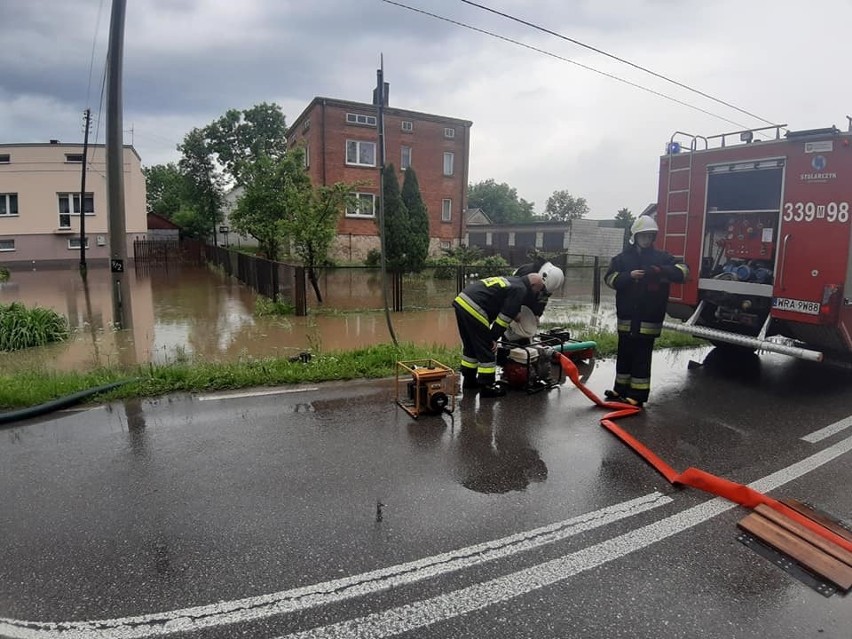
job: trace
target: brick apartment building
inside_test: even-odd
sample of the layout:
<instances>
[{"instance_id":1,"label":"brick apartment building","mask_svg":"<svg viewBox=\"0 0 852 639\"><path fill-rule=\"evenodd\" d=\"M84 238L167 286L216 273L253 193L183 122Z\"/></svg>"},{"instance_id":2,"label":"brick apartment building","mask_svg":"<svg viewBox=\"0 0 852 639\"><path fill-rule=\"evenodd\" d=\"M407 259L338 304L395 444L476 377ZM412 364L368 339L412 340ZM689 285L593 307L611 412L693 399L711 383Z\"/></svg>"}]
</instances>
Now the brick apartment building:
<instances>
[{"instance_id":1,"label":"brick apartment building","mask_svg":"<svg viewBox=\"0 0 852 639\"><path fill-rule=\"evenodd\" d=\"M79 261L81 241L80 234L81 207L85 215L87 258L93 262L108 262L109 246L105 145L89 145L86 190L82 208L80 200L81 173L83 158L82 144L63 144L57 141L46 143L0 144L0 265L33 265L45 262L59 264ZM123 160L127 251L131 257L133 239L144 239L147 233L146 212L146 187L139 156L132 146L123 146Z\"/></svg>"},{"instance_id":2,"label":"brick apartment building","mask_svg":"<svg viewBox=\"0 0 852 639\"><path fill-rule=\"evenodd\" d=\"M370 249L379 248L380 244L376 222L380 196L377 115L377 105L316 96L288 130L288 144L291 148L301 144L305 149L309 175L314 184L329 185L339 182L363 182L357 193L359 206L345 212L340 221L336 239L331 254L337 260L362 261ZM430 223L430 254L437 254L441 248L457 246L464 237L464 212L466 205L471 121L387 107L384 112L386 163L397 167L401 186L405 169L410 166L415 169Z\"/></svg>"}]
</instances>

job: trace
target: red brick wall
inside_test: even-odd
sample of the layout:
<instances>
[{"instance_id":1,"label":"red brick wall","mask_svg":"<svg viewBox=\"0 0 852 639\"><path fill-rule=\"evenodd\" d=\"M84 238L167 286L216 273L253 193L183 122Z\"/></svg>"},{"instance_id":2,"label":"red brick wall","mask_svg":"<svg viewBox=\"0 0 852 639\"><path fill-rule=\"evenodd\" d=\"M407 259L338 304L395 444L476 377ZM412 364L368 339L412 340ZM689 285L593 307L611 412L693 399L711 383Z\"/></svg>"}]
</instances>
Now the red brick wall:
<instances>
[{"instance_id":1,"label":"red brick wall","mask_svg":"<svg viewBox=\"0 0 852 639\"><path fill-rule=\"evenodd\" d=\"M397 168L401 187L405 172L400 170L402 145L412 147L412 166L416 170L421 191L430 218L430 236L439 240L459 242L463 235L462 217L466 201L467 168L469 153L469 126L461 121L390 109L385 114L385 133L386 163L392 163ZM310 159L309 173L315 184L332 184L336 182L366 182L358 191L379 194L379 176L377 167L347 166L345 162L346 140L377 141L377 128L347 124L346 113L376 115L373 105L327 103L317 100L297 120L297 125L291 133L290 143L301 142L308 146ZM337 233L344 234L377 236L376 222L371 219L358 219L342 217ZM454 152L454 170L452 176L443 176L443 152ZM452 218L450 222L441 222L442 204L443 199L452 199ZM413 122L413 132L402 131L402 120ZM446 138L444 133L445 126L455 129L455 138ZM305 119L310 119L310 127L304 131Z\"/></svg>"}]
</instances>

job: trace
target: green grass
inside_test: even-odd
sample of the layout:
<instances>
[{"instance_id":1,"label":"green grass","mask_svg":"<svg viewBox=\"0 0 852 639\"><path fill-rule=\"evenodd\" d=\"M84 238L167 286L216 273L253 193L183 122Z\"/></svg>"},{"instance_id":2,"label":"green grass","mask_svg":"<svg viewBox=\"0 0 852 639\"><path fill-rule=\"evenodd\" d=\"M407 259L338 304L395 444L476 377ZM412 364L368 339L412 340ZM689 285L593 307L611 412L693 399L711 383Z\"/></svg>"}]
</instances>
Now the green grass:
<instances>
[{"instance_id":1,"label":"green grass","mask_svg":"<svg viewBox=\"0 0 852 639\"><path fill-rule=\"evenodd\" d=\"M14 351L36 346L40 346L67 339L69 332L68 324L66 318L49 309L38 307L28 308L16 301L8 305L0 304L0 351Z\"/></svg>"},{"instance_id":2,"label":"green grass","mask_svg":"<svg viewBox=\"0 0 852 639\"><path fill-rule=\"evenodd\" d=\"M182 392L209 392L250 387L387 377L395 374L397 360L434 359L455 369L460 357L461 347L402 345L398 347L387 344L346 351L318 353L307 363L293 362L286 358L247 359L229 363L214 363L182 361L166 365L144 365L129 371L118 368L104 368L86 373L54 373L32 372L0 376L0 409L12 409L36 405L73 393L129 378L134 380L93 400L102 402L133 397L153 397ZM581 341L592 340L597 343L597 357L602 358L615 356L617 348L617 334L610 330L592 330L586 327L571 330L573 338ZM701 346L705 343L682 333L666 331L656 341L656 348L683 348Z\"/></svg>"}]
</instances>

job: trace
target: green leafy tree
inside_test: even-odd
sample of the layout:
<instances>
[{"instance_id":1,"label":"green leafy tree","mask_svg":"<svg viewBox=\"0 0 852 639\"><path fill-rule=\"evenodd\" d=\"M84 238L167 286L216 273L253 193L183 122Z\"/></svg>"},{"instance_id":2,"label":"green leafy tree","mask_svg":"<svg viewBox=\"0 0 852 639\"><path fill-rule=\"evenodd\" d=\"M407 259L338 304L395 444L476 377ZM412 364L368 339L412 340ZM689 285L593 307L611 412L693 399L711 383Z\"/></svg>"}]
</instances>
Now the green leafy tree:
<instances>
[{"instance_id":1,"label":"green leafy tree","mask_svg":"<svg viewBox=\"0 0 852 639\"><path fill-rule=\"evenodd\" d=\"M286 134L287 130L285 117L280 106L274 103L263 102L245 110L230 109L221 117L204 128L205 142L209 152L215 155L227 176L237 185L244 185L249 178L250 166L264 155L274 160L282 158L287 150Z\"/></svg>"},{"instance_id":2,"label":"green leafy tree","mask_svg":"<svg viewBox=\"0 0 852 639\"><path fill-rule=\"evenodd\" d=\"M557 190L547 199L545 210L545 216L548 220L555 221L567 221L584 218L589 213L589 208L585 199L580 197L576 198L569 194L567 190Z\"/></svg>"},{"instance_id":3,"label":"green leafy tree","mask_svg":"<svg viewBox=\"0 0 852 639\"><path fill-rule=\"evenodd\" d=\"M205 226L212 234L212 242L216 243L216 227L222 217L221 209L224 201L224 192L223 179L216 169L214 162L207 149L204 133L201 129L193 128L185 137L178 149L183 155L177 166L185 177L187 189L187 208L194 211L199 220L192 227ZM180 216L184 219L189 213Z\"/></svg>"},{"instance_id":4,"label":"green leafy tree","mask_svg":"<svg viewBox=\"0 0 852 639\"><path fill-rule=\"evenodd\" d=\"M403 272L407 269L408 259L410 227L408 212L405 204L402 199L396 170L393 164L387 164L383 171L384 239L385 258L387 266L391 271Z\"/></svg>"},{"instance_id":5,"label":"green leafy tree","mask_svg":"<svg viewBox=\"0 0 852 639\"><path fill-rule=\"evenodd\" d=\"M177 212L186 205L188 190L186 177L175 163L150 166L142 168L146 181L146 196L148 212L155 213L171 220Z\"/></svg>"},{"instance_id":6,"label":"green leafy tree","mask_svg":"<svg viewBox=\"0 0 852 639\"><path fill-rule=\"evenodd\" d=\"M616 217L615 215L616 226L620 228L629 229L632 225L636 218L635 217L628 208L623 208L618 211Z\"/></svg>"},{"instance_id":7,"label":"green leafy tree","mask_svg":"<svg viewBox=\"0 0 852 639\"><path fill-rule=\"evenodd\" d=\"M413 168L409 167L405 172L401 194L402 200L407 210L409 227L406 271L417 272L422 270L428 255L430 238L429 221L427 207L423 201L416 174Z\"/></svg>"},{"instance_id":8,"label":"green leafy tree","mask_svg":"<svg viewBox=\"0 0 852 639\"><path fill-rule=\"evenodd\" d=\"M310 181L304 170L301 152L295 152L278 159L262 155L245 169L246 182L245 191L230 216L231 224L237 232L247 234L257 239L261 251L269 260L278 261L288 232L288 216L294 207L301 206L307 201L310 188Z\"/></svg>"},{"instance_id":9,"label":"green leafy tree","mask_svg":"<svg viewBox=\"0 0 852 639\"><path fill-rule=\"evenodd\" d=\"M532 221L534 216L533 212L534 204L518 197L517 190L504 183L497 184L492 178L487 180L468 186L468 208L481 208L492 222L499 224Z\"/></svg>"}]
</instances>

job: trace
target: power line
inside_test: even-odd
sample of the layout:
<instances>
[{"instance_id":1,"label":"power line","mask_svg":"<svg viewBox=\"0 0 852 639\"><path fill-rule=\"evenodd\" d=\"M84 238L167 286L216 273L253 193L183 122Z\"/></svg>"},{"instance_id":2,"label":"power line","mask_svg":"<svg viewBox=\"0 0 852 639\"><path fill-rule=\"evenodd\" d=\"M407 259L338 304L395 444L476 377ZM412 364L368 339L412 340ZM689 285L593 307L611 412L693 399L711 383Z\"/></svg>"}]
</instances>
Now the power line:
<instances>
[{"instance_id":1,"label":"power line","mask_svg":"<svg viewBox=\"0 0 852 639\"><path fill-rule=\"evenodd\" d=\"M732 124L742 129L749 129L750 127L671 96L609 73L550 52L498 34L458 21L392 0L380 0L383 2L393 5L468 29L513 44L574 65L633 87L710 116Z\"/></svg>"},{"instance_id":2,"label":"power line","mask_svg":"<svg viewBox=\"0 0 852 639\"><path fill-rule=\"evenodd\" d=\"M91 55L86 98L86 105L89 106L90 93L95 52L101 18L101 14L103 6L103 0L100 0L96 21Z\"/></svg>"},{"instance_id":3,"label":"power line","mask_svg":"<svg viewBox=\"0 0 852 639\"><path fill-rule=\"evenodd\" d=\"M610 58L692 92L770 125L777 124L742 108L671 78L608 52L546 28L539 25L491 8L469 0L460 0L464 3L492 13L567 41Z\"/></svg>"}]
</instances>

